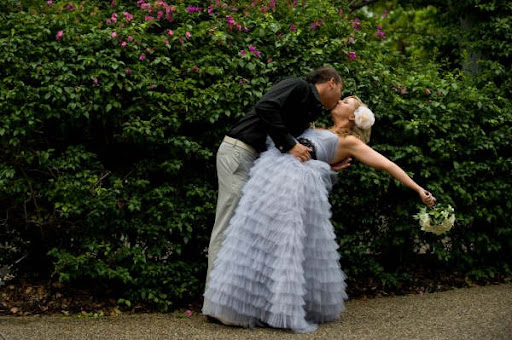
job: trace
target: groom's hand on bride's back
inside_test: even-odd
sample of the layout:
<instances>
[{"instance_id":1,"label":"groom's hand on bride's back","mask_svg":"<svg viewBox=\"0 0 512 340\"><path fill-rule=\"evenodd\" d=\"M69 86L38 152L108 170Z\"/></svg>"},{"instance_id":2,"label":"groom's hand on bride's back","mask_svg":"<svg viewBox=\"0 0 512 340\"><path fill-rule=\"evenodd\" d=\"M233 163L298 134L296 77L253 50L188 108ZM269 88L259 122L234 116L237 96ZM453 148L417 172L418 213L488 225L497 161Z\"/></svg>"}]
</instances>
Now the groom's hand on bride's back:
<instances>
[{"instance_id":1,"label":"groom's hand on bride's back","mask_svg":"<svg viewBox=\"0 0 512 340\"><path fill-rule=\"evenodd\" d=\"M348 157L336 163L331 165L331 169L335 171L339 171L347 168L351 165L350 161L351 163L352 158Z\"/></svg>"}]
</instances>

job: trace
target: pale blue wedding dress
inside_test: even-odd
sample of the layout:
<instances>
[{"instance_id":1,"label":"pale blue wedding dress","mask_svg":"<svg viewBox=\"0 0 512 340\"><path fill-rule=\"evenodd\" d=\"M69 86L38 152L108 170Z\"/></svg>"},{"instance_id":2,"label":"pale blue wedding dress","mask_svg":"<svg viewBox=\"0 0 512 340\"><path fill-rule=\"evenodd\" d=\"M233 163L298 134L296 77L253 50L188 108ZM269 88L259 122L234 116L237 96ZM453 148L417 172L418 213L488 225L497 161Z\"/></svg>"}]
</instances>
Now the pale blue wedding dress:
<instances>
[{"instance_id":1,"label":"pale blue wedding dress","mask_svg":"<svg viewBox=\"0 0 512 340\"><path fill-rule=\"evenodd\" d=\"M302 136L315 143L317 159L302 163L289 154L280 152L269 141L269 148L256 161L251 169L249 182L244 187L242 197L225 235L225 239L216 259L209 283L204 295L205 299L203 313L245 327L253 327L266 324L278 328L288 328L300 333L315 331L317 324L338 319L344 308L343 302L347 297L345 292L344 273L340 270L338 248L330 219L331 214L328 196L335 174L330 168L329 163L333 159L339 138L329 131L308 129Z\"/></svg>"}]
</instances>

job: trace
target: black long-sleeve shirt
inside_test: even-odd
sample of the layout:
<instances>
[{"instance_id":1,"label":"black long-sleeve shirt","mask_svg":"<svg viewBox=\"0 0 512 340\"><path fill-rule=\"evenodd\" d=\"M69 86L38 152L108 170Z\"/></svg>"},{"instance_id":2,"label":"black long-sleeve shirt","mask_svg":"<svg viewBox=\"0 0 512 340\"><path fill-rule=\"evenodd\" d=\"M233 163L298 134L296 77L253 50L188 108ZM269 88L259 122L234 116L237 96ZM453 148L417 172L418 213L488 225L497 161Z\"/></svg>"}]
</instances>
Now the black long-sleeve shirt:
<instances>
[{"instance_id":1,"label":"black long-sleeve shirt","mask_svg":"<svg viewBox=\"0 0 512 340\"><path fill-rule=\"evenodd\" d=\"M297 143L294 138L301 134L309 125L319 117L323 109L318 92L314 84L298 78L288 78L274 85L257 103L253 109L246 114L226 135L240 140L253 147L259 152L266 151L266 138L268 134L281 152L287 152Z\"/></svg>"}]
</instances>

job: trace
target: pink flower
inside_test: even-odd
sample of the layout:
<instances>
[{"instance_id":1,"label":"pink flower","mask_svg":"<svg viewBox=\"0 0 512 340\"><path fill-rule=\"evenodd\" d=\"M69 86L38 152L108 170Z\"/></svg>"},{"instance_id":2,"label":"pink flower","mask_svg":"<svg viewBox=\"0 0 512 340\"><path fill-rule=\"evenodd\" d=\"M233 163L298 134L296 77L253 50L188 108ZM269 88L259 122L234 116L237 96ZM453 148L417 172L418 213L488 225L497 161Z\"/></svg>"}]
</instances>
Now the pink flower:
<instances>
[{"instance_id":1,"label":"pink flower","mask_svg":"<svg viewBox=\"0 0 512 340\"><path fill-rule=\"evenodd\" d=\"M172 29L171 31L170 28L167 32L167 33L169 36L173 36L174 33Z\"/></svg>"},{"instance_id":2,"label":"pink flower","mask_svg":"<svg viewBox=\"0 0 512 340\"><path fill-rule=\"evenodd\" d=\"M63 35L63 31L61 29L56 35L56 40L59 41L62 39Z\"/></svg>"},{"instance_id":3,"label":"pink flower","mask_svg":"<svg viewBox=\"0 0 512 340\"><path fill-rule=\"evenodd\" d=\"M192 68L193 72L198 73L199 71L199 67L197 66L195 66Z\"/></svg>"},{"instance_id":4,"label":"pink flower","mask_svg":"<svg viewBox=\"0 0 512 340\"><path fill-rule=\"evenodd\" d=\"M116 1L114 0L112 0L110 5L112 6L110 7L115 7L116 5Z\"/></svg>"},{"instance_id":5,"label":"pink flower","mask_svg":"<svg viewBox=\"0 0 512 340\"><path fill-rule=\"evenodd\" d=\"M167 44L165 45L169 44L169 41L167 39L165 39L163 40L164 44Z\"/></svg>"},{"instance_id":6,"label":"pink flower","mask_svg":"<svg viewBox=\"0 0 512 340\"><path fill-rule=\"evenodd\" d=\"M142 53L139 57L140 62L141 61L144 61L146 58L147 57L143 54Z\"/></svg>"},{"instance_id":7,"label":"pink flower","mask_svg":"<svg viewBox=\"0 0 512 340\"><path fill-rule=\"evenodd\" d=\"M427 88L425 91L426 95L430 95L431 93L431 91Z\"/></svg>"},{"instance_id":8,"label":"pink flower","mask_svg":"<svg viewBox=\"0 0 512 340\"><path fill-rule=\"evenodd\" d=\"M352 25L353 29L358 30L362 29L361 28L360 18L359 20L359 18L355 18L352 22Z\"/></svg>"},{"instance_id":9,"label":"pink flower","mask_svg":"<svg viewBox=\"0 0 512 340\"><path fill-rule=\"evenodd\" d=\"M115 32L112 32L111 37L114 39L116 39L118 35L117 32L113 31Z\"/></svg>"},{"instance_id":10,"label":"pink flower","mask_svg":"<svg viewBox=\"0 0 512 340\"><path fill-rule=\"evenodd\" d=\"M315 29L320 26L323 25L323 21L321 20L317 20L315 21L311 24L311 28L314 29Z\"/></svg>"},{"instance_id":11,"label":"pink flower","mask_svg":"<svg viewBox=\"0 0 512 340\"><path fill-rule=\"evenodd\" d=\"M112 21L109 17L107 20L106 18L106 24L109 25L113 22Z\"/></svg>"},{"instance_id":12,"label":"pink flower","mask_svg":"<svg viewBox=\"0 0 512 340\"><path fill-rule=\"evenodd\" d=\"M130 42L134 41L133 40L133 37L132 36L128 36L127 40Z\"/></svg>"},{"instance_id":13,"label":"pink flower","mask_svg":"<svg viewBox=\"0 0 512 340\"><path fill-rule=\"evenodd\" d=\"M349 58L353 60L355 60L357 58L356 53L357 52L349 52Z\"/></svg>"},{"instance_id":14,"label":"pink flower","mask_svg":"<svg viewBox=\"0 0 512 340\"><path fill-rule=\"evenodd\" d=\"M191 33L187 31L185 34L185 36L188 40L191 36Z\"/></svg>"},{"instance_id":15,"label":"pink flower","mask_svg":"<svg viewBox=\"0 0 512 340\"><path fill-rule=\"evenodd\" d=\"M246 55L247 52L245 50L241 50L239 53L242 55Z\"/></svg>"},{"instance_id":16,"label":"pink flower","mask_svg":"<svg viewBox=\"0 0 512 340\"><path fill-rule=\"evenodd\" d=\"M50 7L51 6L53 5L53 1L52 0L48 0L47 3Z\"/></svg>"},{"instance_id":17,"label":"pink flower","mask_svg":"<svg viewBox=\"0 0 512 340\"><path fill-rule=\"evenodd\" d=\"M125 18L128 23L134 19L134 15L133 15L128 12L123 12L123 14Z\"/></svg>"},{"instance_id":18,"label":"pink flower","mask_svg":"<svg viewBox=\"0 0 512 340\"><path fill-rule=\"evenodd\" d=\"M97 77L94 77L92 80L94 84L98 84L99 82L99 81Z\"/></svg>"},{"instance_id":19,"label":"pink flower","mask_svg":"<svg viewBox=\"0 0 512 340\"><path fill-rule=\"evenodd\" d=\"M132 72L130 69L126 69L125 72L125 73L129 75L133 73Z\"/></svg>"},{"instance_id":20,"label":"pink flower","mask_svg":"<svg viewBox=\"0 0 512 340\"><path fill-rule=\"evenodd\" d=\"M354 44L355 42L355 41L352 37L351 38L350 37L348 41L350 41L348 42Z\"/></svg>"},{"instance_id":21,"label":"pink flower","mask_svg":"<svg viewBox=\"0 0 512 340\"><path fill-rule=\"evenodd\" d=\"M260 56L261 52L259 51L255 51L254 53L258 58Z\"/></svg>"},{"instance_id":22,"label":"pink flower","mask_svg":"<svg viewBox=\"0 0 512 340\"><path fill-rule=\"evenodd\" d=\"M296 26L292 24L290 27L290 30L294 32L296 32Z\"/></svg>"},{"instance_id":23,"label":"pink flower","mask_svg":"<svg viewBox=\"0 0 512 340\"><path fill-rule=\"evenodd\" d=\"M439 91L435 94L437 94L437 96L441 96L441 92Z\"/></svg>"},{"instance_id":24,"label":"pink flower","mask_svg":"<svg viewBox=\"0 0 512 340\"><path fill-rule=\"evenodd\" d=\"M208 14L212 14L214 11L214 9L212 5L211 4L208 8Z\"/></svg>"},{"instance_id":25,"label":"pink flower","mask_svg":"<svg viewBox=\"0 0 512 340\"><path fill-rule=\"evenodd\" d=\"M255 52L256 50L255 46L251 45L249 47L249 51L251 52Z\"/></svg>"},{"instance_id":26,"label":"pink flower","mask_svg":"<svg viewBox=\"0 0 512 340\"><path fill-rule=\"evenodd\" d=\"M187 317L191 317L193 313L191 310L187 310L186 309L185 314Z\"/></svg>"},{"instance_id":27,"label":"pink flower","mask_svg":"<svg viewBox=\"0 0 512 340\"><path fill-rule=\"evenodd\" d=\"M164 16L164 12L162 11L158 11L157 14L157 20L162 20L160 19Z\"/></svg>"},{"instance_id":28,"label":"pink flower","mask_svg":"<svg viewBox=\"0 0 512 340\"><path fill-rule=\"evenodd\" d=\"M342 15L343 13L343 9L339 9L338 12L339 15Z\"/></svg>"},{"instance_id":29,"label":"pink flower","mask_svg":"<svg viewBox=\"0 0 512 340\"><path fill-rule=\"evenodd\" d=\"M229 15L227 15L226 18L228 25L231 26L235 24L235 20Z\"/></svg>"},{"instance_id":30,"label":"pink flower","mask_svg":"<svg viewBox=\"0 0 512 340\"><path fill-rule=\"evenodd\" d=\"M151 16L145 16L145 21L150 22L154 20L155 18Z\"/></svg>"},{"instance_id":31,"label":"pink flower","mask_svg":"<svg viewBox=\"0 0 512 340\"><path fill-rule=\"evenodd\" d=\"M382 26L378 26L377 28L377 32L374 34L378 37L381 37L383 41L385 38L385 32L382 31L383 27Z\"/></svg>"},{"instance_id":32,"label":"pink flower","mask_svg":"<svg viewBox=\"0 0 512 340\"><path fill-rule=\"evenodd\" d=\"M200 12L202 11L202 7L196 6L190 6L186 9L190 12Z\"/></svg>"},{"instance_id":33,"label":"pink flower","mask_svg":"<svg viewBox=\"0 0 512 340\"><path fill-rule=\"evenodd\" d=\"M127 46L127 42L122 40L121 41L121 45L123 48Z\"/></svg>"},{"instance_id":34,"label":"pink flower","mask_svg":"<svg viewBox=\"0 0 512 340\"><path fill-rule=\"evenodd\" d=\"M273 61L273 59L272 58L268 58L267 61L267 63L272 63Z\"/></svg>"},{"instance_id":35,"label":"pink flower","mask_svg":"<svg viewBox=\"0 0 512 340\"><path fill-rule=\"evenodd\" d=\"M407 92L405 88L401 89L401 94L406 94Z\"/></svg>"}]
</instances>

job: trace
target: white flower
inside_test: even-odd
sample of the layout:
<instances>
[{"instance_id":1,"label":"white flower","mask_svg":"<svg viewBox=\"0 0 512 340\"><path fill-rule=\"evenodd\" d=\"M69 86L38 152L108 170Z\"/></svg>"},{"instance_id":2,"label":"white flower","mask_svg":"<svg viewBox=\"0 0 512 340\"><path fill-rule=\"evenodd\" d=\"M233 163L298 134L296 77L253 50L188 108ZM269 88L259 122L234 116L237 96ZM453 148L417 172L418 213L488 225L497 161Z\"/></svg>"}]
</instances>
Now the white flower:
<instances>
[{"instance_id":1,"label":"white flower","mask_svg":"<svg viewBox=\"0 0 512 340\"><path fill-rule=\"evenodd\" d=\"M421 207L420 212L413 216L418 220L422 230L426 232L430 232L439 235L443 234L450 230L454 226L455 220L454 208L449 205L438 204L431 210L427 211L426 207Z\"/></svg>"},{"instance_id":2,"label":"white flower","mask_svg":"<svg viewBox=\"0 0 512 340\"><path fill-rule=\"evenodd\" d=\"M354 113L355 115L355 125L364 130L366 130L372 127L375 121L375 118L373 112L365 105L361 105L356 109Z\"/></svg>"}]
</instances>

